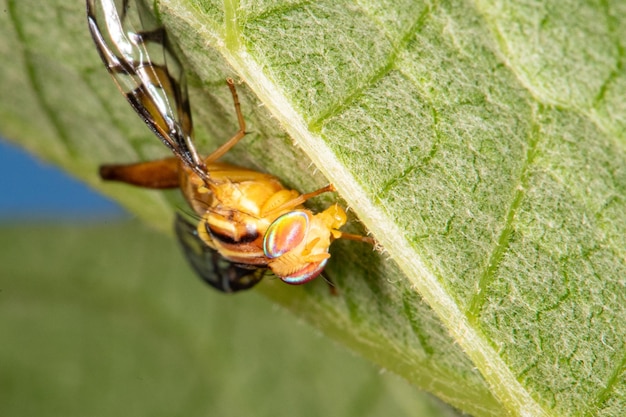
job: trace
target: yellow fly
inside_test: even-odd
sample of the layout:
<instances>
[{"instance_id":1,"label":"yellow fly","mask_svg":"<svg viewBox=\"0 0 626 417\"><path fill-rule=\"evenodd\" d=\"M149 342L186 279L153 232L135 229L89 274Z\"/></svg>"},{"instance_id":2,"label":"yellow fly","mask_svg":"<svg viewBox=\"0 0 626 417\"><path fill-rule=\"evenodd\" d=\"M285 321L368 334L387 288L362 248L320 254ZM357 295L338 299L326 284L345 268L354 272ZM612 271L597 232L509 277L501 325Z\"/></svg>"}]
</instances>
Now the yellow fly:
<instances>
[{"instance_id":1,"label":"yellow fly","mask_svg":"<svg viewBox=\"0 0 626 417\"><path fill-rule=\"evenodd\" d=\"M197 273L209 284L223 292L232 292L250 288L259 282L267 268L283 281L290 284L300 284L310 281L322 272L330 256L328 250L333 240L342 238L374 243L371 238L344 233L339 230L346 222L346 212L336 203L320 213L314 213L302 206L305 201L320 194L335 190L332 185L304 194L285 188L275 176L216 161L245 136L245 124L234 83L230 78L227 83L232 95L239 125L237 133L207 157L201 159L193 143L193 128L184 72L180 63L170 47L165 30L137 0L135 9L131 8L128 0L87 0L87 14L90 32L102 59L119 88L131 105L155 134L174 154L172 158L126 165L103 165L99 172L103 179L119 181L147 188L180 188L186 200L200 219L197 227L179 215L176 219L176 231L186 256Z\"/></svg>"}]
</instances>

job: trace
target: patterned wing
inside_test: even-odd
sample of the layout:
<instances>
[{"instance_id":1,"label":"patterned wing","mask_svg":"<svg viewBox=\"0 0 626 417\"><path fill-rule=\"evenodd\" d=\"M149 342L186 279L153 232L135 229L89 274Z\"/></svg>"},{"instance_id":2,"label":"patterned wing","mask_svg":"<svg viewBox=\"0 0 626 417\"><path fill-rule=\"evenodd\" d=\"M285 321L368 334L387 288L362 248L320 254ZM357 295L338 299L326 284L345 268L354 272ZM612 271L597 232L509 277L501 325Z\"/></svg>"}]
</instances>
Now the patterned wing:
<instances>
[{"instance_id":1,"label":"patterned wing","mask_svg":"<svg viewBox=\"0 0 626 417\"><path fill-rule=\"evenodd\" d=\"M216 289L222 292L229 293L249 289L258 283L264 276L266 269L262 268L261 269L232 263L225 259L215 250L205 244L198 235L197 228L177 213L175 224L175 231L184 253L187 259L201 279Z\"/></svg>"},{"instance_id":2,"label":"patterned wing","mask_svg":"<svg viewBox=\"0 0 626 417\"><path fill-rule=\"evenodd\" d=\"M180 63L169 44L165 30L145 7L141 1L119 0L87 0L87 16L90 31L103 62L121 91L135 110L156 135L174 154L203 179L208 179L202 160L198 155L192 142L193 128L184 72Z\"/></svg>"}]
</instances>

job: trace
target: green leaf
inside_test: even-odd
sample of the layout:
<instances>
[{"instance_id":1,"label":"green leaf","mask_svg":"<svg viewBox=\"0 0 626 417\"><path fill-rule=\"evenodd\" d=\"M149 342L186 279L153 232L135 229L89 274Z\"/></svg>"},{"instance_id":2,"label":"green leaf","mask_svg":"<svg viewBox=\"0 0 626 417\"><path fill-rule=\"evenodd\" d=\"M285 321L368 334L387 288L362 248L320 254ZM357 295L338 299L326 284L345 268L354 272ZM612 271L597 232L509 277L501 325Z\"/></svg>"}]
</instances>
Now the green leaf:
<instances>
[{"instance_id":1,"label":"green leaf","mask_svg":"<svg viewBox=\"0 0 626 417\"><path fill-rule=\"evenodd\" d=\"M424 2L411 1L225 2L161 0L160 14L184 57L191 78L193 106L199 141L207 152L233 134L236 124L224 80L228 75L243 79L243 107L252 135L228 156L230 161L272 172L298 190L312 190L330 180L363 224L385 248L382 255L354 242L336 242L328 271L339 287L339 297L330 296L322 281L298 289L267 281L261 291L346 345L464 411L476 415L622 415L625 387L626 223L624 145L626 119L624 57L626 2ZM2 18L0 109L3 133L117 198L149 223L167 229L177 197L97 184L95 172L99 163L129 161L164 155L165 150L148 133L107 78L88 37L82 10L76 5L9 0Z\"/></svg>"},{"instance_id":2,"label":"green leaf","mask_svg":"<svg viewBox=\"0 0 626 417\"><path fill-rule=\"evenodd\" d=\"M193 279L173 241L134 222L119 222L106 225L60 225L0 226L0 330L4 343L0 344L0 408L6 416L225 416L318 416L338 414L344 416L455 416L454 412L428 395L420 393L391 374L382 375L367 362L333 346L252 292L235 298L208 291L199 279Z\"/></svg>"}]
</instances>

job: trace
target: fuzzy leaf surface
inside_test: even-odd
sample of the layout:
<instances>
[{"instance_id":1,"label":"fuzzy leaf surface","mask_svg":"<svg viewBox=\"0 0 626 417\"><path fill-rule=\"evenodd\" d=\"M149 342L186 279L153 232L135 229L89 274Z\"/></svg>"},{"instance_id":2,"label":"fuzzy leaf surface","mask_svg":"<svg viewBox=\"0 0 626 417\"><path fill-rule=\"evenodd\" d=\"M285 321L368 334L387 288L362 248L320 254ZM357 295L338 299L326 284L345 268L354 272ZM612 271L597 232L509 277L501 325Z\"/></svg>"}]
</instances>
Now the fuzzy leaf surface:
<instances>
[{"instance_id":1,"label":"fuzzy leaf surface","mask_svg":"<svg viewBox=\"0 0 626 417\"><path fill-rule=\"evenodd\" d=\"M412 1L226 2L165 0L159 4L161 16L180 49L191 77L193 106L200 145L208 152L233 134L236 125L224 80L229 75L246 81L240 89L251 135L228 159L273 173L296 189L309 191L330 181L365 226L385 248L384 255L353 243L337 242L328 270L341 296L331 297L323 283L292 289L269 281L261 290L335 338L464 411L477 415L620 415L625 405L625 363L626 181L624 144L626 77L623 69L626 2L418 2ZM150 136L106 78L84 28L82 9L66 5L29 6L29 1L9 1L1 50L11 64L3 66L0 109L4 134L102 188L94 174L98 163L130 161L164 155L157 140ZM105 189L146 220L165 229L178 200L174 197L110 186Z\"/></svg>"}]
</instances>

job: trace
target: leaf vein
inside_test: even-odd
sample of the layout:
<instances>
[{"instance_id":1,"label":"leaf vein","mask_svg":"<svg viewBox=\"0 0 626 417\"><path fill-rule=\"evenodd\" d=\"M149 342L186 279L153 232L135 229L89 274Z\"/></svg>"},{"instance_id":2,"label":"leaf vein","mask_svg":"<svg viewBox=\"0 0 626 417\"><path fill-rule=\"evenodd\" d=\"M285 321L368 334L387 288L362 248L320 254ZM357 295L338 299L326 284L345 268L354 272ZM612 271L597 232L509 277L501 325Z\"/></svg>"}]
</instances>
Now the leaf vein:
<instances>
[{"instance_id":1,"label":"leaf vein","mask_svg":"<svg viewBox=\"0 0 626 417\"><path fill-rule=\"evenodd\" d=\"M286 14L294 10L300 9L312 3L310 0L299 1L301 2L289 3L286 4L282 3L277 6L266 9L256 14L250 14L246 16L245 21L246 23L253 22L257 20L263 20L274 15Z\"/></svg>"},{"instance_id":2,"label":"leaf vein","mask_svg":"<svg viewBox=\"0 0 626 417\"><path fill-rule=\"evenodd\" d=\"M64 128L62 123L54 106L47 102L43 93L43 83L38 76L36 70L37 66L33 60L33 56L29 51L26 45L28 45L26 35L20 23L16 9L15 0L8 0L6 4L9 16L15 30L16 35L22 45L21 49L26 74L26 78L32 87L31 90L35 96L43 112L46 116L55 131L56 135L61 141L67 151L69 156L76 157L78 152Z\"/></svg>"},{"instance_id":3,"label":"leaf vein","mask_svg":"<svg viewBox=\"0 0 626 417\"><path fill-rule=\"evenodd\" d=\"M519 179L513 193L513 198L505 216L504 226L497 241L492 252L488 258L488 262L479 279L477 289L469 301L466 313L470 321L476 322L484 304L486 302L487 290L491 282L495 279L497 270L502 259L508 248L510 240L514 232L514 223L517 212L525 195L528 184L530 168L534 162L540 135L539 123L537 121L537 113L534 117L535 121L531 129L528 140L528 147L525 160L520 173ZM544 108L540 105L539 112Z\"/></svg>"},{"instance_id":4,"label":"leaf vein","mask_svg":"<svg viewBox=\"0 0 626 417\"><path fill-rule=\"evenodd\" d=\"M316 132L320 131L325 121L344 112L353 103L370 87L375 84L391 71L395 68L395 64L398 54L405 49L415 33L423 24L432 11L432 7L426 7L418 16L398 43L393 45L392 49L383 65L379 66L378 70L374 71L360 87L354 89L351 94L345 96L335 103L335 105L329 107L327 111L319 115L319 117L311 121L308 126L311 131ZM388 34L382 30L375 20L370 17L376 26L388 39Z\"/></svg>"},{"instance_id":5,"label":"leaf vein","mask_svg":"<svg viewBox=\"0 0 626 417\"><path fill-rule=\"evenodd\" d=\"M614 388L618 383L622 382L622 376L626 367L626 345L623 345L621 358L619 362L612 371L605 385L596 395L594 400L590 401L586 416L591 416L595 415L602 405L610 398Z\"/></svg>"}]
</instances>

